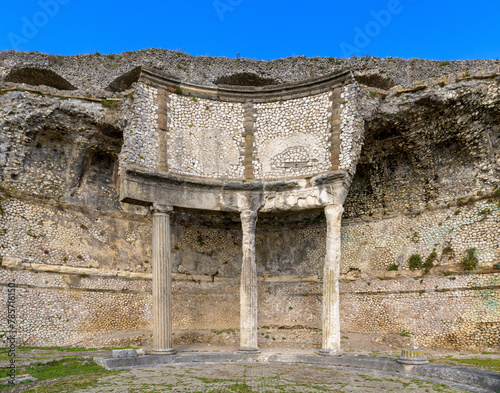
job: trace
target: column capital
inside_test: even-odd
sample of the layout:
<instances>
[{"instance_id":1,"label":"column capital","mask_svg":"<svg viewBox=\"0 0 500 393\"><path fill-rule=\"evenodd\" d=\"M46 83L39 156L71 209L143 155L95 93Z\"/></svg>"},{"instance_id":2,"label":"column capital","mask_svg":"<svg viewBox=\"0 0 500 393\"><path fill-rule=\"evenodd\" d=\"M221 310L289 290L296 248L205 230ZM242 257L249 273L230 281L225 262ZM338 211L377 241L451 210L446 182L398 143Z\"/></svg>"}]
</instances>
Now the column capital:
<instances>
[{"instance_id":1,"label":"column capital","mask_svg":"<svg viewBox=\"0 0 500 393\"><path fill-rule=\"evenodd\" d=\"M242 221L249 221L251 222L256 220L258 215L257 211L253 210L244 210L240 212L240 217Z\"/></svg>"},{"instance_id":2,"label":"column capital","mask_svg":"<svg viewBox=\"0 0 500 393\"><path fill-rule=\"evenodd\" d=\"M324 211L325 209L325 215L328 216L333 216L338 214L342 215L344 210L343 205L337 204L333 204L325 206Z\"/></svg>"},{"instance_id":3,"label":"column capital","mask_svg":"<svg viewBox=\"0 0 500 393\"><path fill-rule=\"evenodd\" d=\"M334 219L340 220L342 217L343 212L344 214L344 206L340 205L327 205L329 206L325 206L325 215L327 220L336 220Z\"/></svg>"},{"instance_id":4,"label":"column capital","mask_svg":"<svg viewBox=\"0 0 500 393\"><path fill-rule=\"evenodd\" d=\"M171 214L173 211L173 206L167 205L165 205L154 203L150 206L151 213L154 214Z\"/></svg>"}]
</instances>

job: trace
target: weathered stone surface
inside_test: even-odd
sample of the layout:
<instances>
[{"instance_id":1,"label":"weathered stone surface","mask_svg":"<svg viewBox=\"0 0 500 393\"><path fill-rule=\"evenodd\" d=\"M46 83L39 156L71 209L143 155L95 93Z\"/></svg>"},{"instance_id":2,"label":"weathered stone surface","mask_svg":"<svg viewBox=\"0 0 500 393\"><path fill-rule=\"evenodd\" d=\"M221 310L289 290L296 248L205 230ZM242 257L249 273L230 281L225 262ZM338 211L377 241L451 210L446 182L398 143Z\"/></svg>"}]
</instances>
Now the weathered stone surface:
<instances>
[{"instance_id":1,"label":"weathered stone surface","mask_svg":"<svg viewBox=\"0 0 500 393\"><path fill-rule=\"evenodd\" d=\"M403 349L400 356L397 360L398 363L410 365L419 365L428 364L429 362L425 355L425 351L417 349Z\"/></svg>"},{"instance_id":2,"label":"weathered stone surface","mask_svg":"<svg viewBox=\"0 0 500 393\"><path fill-rule=\"evenodd\" d=\"M345 211L341 229L340 314L342 331L407 334L413 347L486 348L499 346L499 225L498 186L500 179L498 88L497 63L485 61L453 62L440 68L439 62L368 58L341 60L295 58L273 62L267 75L283 82L295 82L351 66L361 69L377 68L399 85L387 91L363 84L363 80L336 88L341 101L330 106L338 117L337 135L330 134L331 164L340 166L342 174L272 181L231 181L222 177L200 181L184 174L164 178L162 188L143 187L142 203L177 203L172 216L173 328L180 332L173 341L224 340L238 343L238 333L217 334L209 331L239 328L239 281L242 259L242 236L238 198L251 196L260 218L255 234L255 259L258 283L259 326L303 326L310 338L308 345L320 346L322 279L326 248L326 217L320 212L329 204L344 204ZM145 51L113 60L100 56L67 57L53 61L44 54L0 52L0 78L5 78L13 68L20 65L51 69L78 89L61 92L55 87L22 84L0 81L0 175L2 184L0 206L0 283L18 283L18 307L30 317L22 319L18 341L25 345L70 345L89 346L145 344L152 330L152 273L151 216L148 208L120 202L118 194L130 191L119 181L129 174L118 170L119 157L128 157L148 178L163 176L171 151L160 149L157 104L168 106L152 86L137 81L119 95L124 101L116 108L103 106L96 97L111 96L105 89L113 80L143 64L171 73L185 95L168 89L168 96L175 96L182 111L217 98L217 89L210 81L233 73L236 60L199 58L159 51ZM246 88L221 87L221 108L272 106L263 94L260 103L237 101L237 94L249 94ZM278 160L284 173L310 176L310 168L296 148L297 159ZM315 92L305 90L282 97L293 106L329 96L327 92ZM431 259L435 248L436 257L430 269L409 270L408 259L413 253ZM237 131L234 145L239 149L236 162L245 156L249 175L256 171L249 164L250 152ZM473 247L478 264L473 271L464 271L461 261ZM258 74L262 63L241 59L237 68ZM195 102L191 96L205 92L208 85L214 93ZM288 88L294 83L261 87L265 89ZM300 336L287 335L287 341L305 342ZM184 71L176 66L181 60L191 64ZM359 161L356 156L363 142L361 123L366 131ZM320 124L328 110L318 107ZM421 87L404 92L417 79ZM287 116L285 131L295 130ZM259 337L259 342L272 344L272 338ZM195 172L211 176L223 171ZM200 143L200 150L215 145ZM179 129L190 125L178 120Z\"/></svg>"},{"instance_id":3,"label":"weathered stone surface","mask_svg":"<svg viewBox=\"0 0 500 393\"><path fill-rule=\"evenodd\" d=\"M257 337L257 332L258 324L257 317L258 313L257 294L257 272L255 260L255 231L257 220L257 211L245 210L240 213L242 228L242 261L240 291L240 346L239 350L245 352L258 350Z\"/></svg>"},{"instance_id":4,"label":"weathered stone surface","mask_svg":"<svg viewBox=\"0 0 500 393\"><path fill-rule=\"evenodd\" d=\"M327 225L326 246L326 252L324 265L323 286L322 333L323 331L322 347L320 351L320 355L339 355L341 351L340 344L340 305L339 282L340 269L341 249L340 232L343 209L342 205L330 205L325 208L325 213Z\"/></svg>"},{"instance_id":5,"label":"weathered stone surface","mask_svg":"<svg viewBox=\"0 0 500 393\"><path fill-rule=\"evenodd\" d=\"M118 350L113 350L112 353L112 357L115 358L128 358L137 357L138 354L137 353L134 349L122 349Z\"/></svg>"},{"instance_id":6,"label":"weathered stone surface","mask_svg":"<svg viewBox=\"0 0 500 393\"><path fill-rule=\"evenodd\" d=\"M435 383L448 384L454 388L466 391L488 392L500 389L500 380L497 373L484 371L471 368L429 364L412 366L400 364L393 359L354 356L328 357L314 355L296 354L287 355L269 353L265 354L211 353L183 353L175 357L167 356L149 356L127 359L105 358L93 358L96 362L109 369L117 369L163 365L164 367L173 366L179 363L199 367L205 363L211 367L218 363L226 364L251 363L244 368L261 367L257 365L264 363L264 367L269 368L279 367L279 363L297 363L294 367L300 367L301 373L307 373L307 367L340 369L344 374L350 370L369 371L376 374L389 375L399 378L400 374L420 376L430 378ZM387 387L388 386L367 387L367 390L382 389L395 390L396 386ZM279 389L286 386L280 381ZM257 372L261 375L264 371L260 368ZM338 383L338 375L334 375L336 383ZM328 375L332 376L332 371L328 369ZM409 383L403 389L408 390ZM352 375L351 380L357 378ZM401 381L397 383L401 386ZM331 382L326 387L331 386ZM361 385L356 385L357 389ZM423 382L419 381L419 385Z\"/></svg>"},{"instance_id":7,"label":"weathered stone surface","mask_svg":"<svg viewBox=\"0 0 500 393\"><path fill-rule=\"evenodd\" d=\"M171 272L172 268L171 253L171 244L170 215L173 210L173 206L153 204L152 209L153 222L152 239L153 267L152 274L153 286L152 284L153 316L153 352L158 353L171 354L175 353L172 340L172 285Z\"/></svg>"}]
</instances>

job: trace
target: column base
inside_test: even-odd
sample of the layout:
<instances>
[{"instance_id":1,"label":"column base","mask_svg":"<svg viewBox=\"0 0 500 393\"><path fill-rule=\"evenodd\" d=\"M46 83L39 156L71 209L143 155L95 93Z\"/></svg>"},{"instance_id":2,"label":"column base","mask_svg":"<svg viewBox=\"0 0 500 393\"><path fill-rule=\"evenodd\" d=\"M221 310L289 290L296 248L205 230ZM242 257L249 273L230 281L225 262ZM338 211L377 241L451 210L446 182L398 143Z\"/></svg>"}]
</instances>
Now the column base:
<instances>
[{"instance_id":1,"label":"column base","mask_svg":"<svg viewBox=\"0 0 500 393\"><path fill-rule=\"evenodd\" d=\"M255 354L260 352L258 348L239 348L238 351L238 353L247 354Z\"/></svg>"},{"instance_id":2,"label":"column base","mask_svg":"<svg viewBox=\"0 0 500 393\"><path fill-rule=\"evenodd\" d=\"M342 352L333 350L320 349L318 352L319 355L322 356L340 357Z\"/></svg>"},{"instance_id":3,"label":"column base","mask_svg":"<svg viewBox=\"0 0 500 393\"><path fill-rule=\"evenodd\" d=\"M152 350L151 353L157 355L173 355L177 353L177 351L176 350L172 348L173 349L168 349Z\"/></svg>"}]
</instances>

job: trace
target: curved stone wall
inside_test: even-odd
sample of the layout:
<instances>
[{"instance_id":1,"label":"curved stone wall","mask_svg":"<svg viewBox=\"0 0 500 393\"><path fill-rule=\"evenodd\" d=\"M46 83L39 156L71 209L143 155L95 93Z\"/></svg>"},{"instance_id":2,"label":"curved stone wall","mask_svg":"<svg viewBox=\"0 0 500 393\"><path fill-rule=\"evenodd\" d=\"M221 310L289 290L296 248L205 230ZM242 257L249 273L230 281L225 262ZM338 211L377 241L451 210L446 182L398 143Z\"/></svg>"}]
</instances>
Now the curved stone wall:
<instances>
[{"instance_id":1,"label":"curved stone wall","mask_svg":"<svg viewBox=\"0 0 500 393\"><path fill-rule=\"evenodd\" d=\"M126 78L117 94L103 89L132 67L142 64L143 55L124 55L124 62L100 56L58 58L40 54L0 53L0 77L6 77L14 66L48 68L63 76L78 90L60 91L52 86L29 86L20 82L0 81L0 284L5 305L7 282L18 283L19 344L33 345L123 346L147 344L151 333L151 218L147 208L119 202L125 190L119 180L129 175L163 178L167 188L142 190L144 196L166 195L182 202L192 187L199 191L197 203L207 199L218 214L212 215L183 210L193 206L193 200L172 215L174 343L238 343L241 226L236 214L238 193L254 193L264 209L257 224L255 243L258 279L259 345L320 346L322 267L325 255L326 221L319 211L325 204L344 199L331 184L352 179L343 214L340 301L342 334L365 333L391 345L430 346L461 349L498 347L500 283L499 208L499 87L495 61L455 62L440 68L439 62L391 59L348 59L341 66L376 67L380 69L356 72L337 86L328 59L287 59L267 63L221 59L192 59L187 72L177 67L184 54L145 62L178 75L167 77L145 67ZM251 89L210 84L221 74L230 75L239 63L238 69L254 72L274 64L272 71L261 73L291 83ZM282 138L273 123L257 117L259 111L281 118L287 133L299 141L303 129L318 139L318 151ZM434 268L409 270L408 256L418 253L424 262L435 253ZM216 132L197 125L216 120L224 125L225 143L212 139ZM472 247L478 263L473 271L465 271L460 263ZM433 77L407 90L392 84ZM0 332L6 332L6 307L0 309ZM192 119L171 121L169 108ZM272 169L265 177L259 170L263 158ZM302 114L300 128L290 119L296 109ZM304 109L317 104L318 116L308 117ZM261 146L277 143L277 156ZM214 112L237 114L225 120ZM214 118L202 114L208 104ZM219 150L232 150L223 161ZM183 152L171 158L174 145ZM197 159L199 167L185 168ZM463 74L471 66L483 67ZM184 160L193 149L199 152Z\"/></svg>"},{"instance_id":2,"label":"curved stone wall","mask_svg":"<svg viewBox=\"0 0 500 393\"><path fill-rule=\"evenodd\" d=\"M169 172L177 174L213 178L244 179L244 168L243 164L244 156L241 152L244 145L244 115L245 111L242 103L223 102L214 100L184 96L173 93L167 93L166 97L167 125L166 145L167 153L167 167Z\"/></svg>"},{"instance_id":3,"label":"curved stone wall","mask_svg":"<svg viewBox=\"0 0 500 393\"><path fill-rule=\"evenodd\" d=\"M363 141L363 123L358 110L359 87L348 72L293 84L267 86L259 88L221 86L216 89L211 87L186 84L153 70L145 69L141 74L132 105L132 118L124 134L124 145L121 156L121 167L134 165L179 175L226 180L274 180L307 177L344 169L353 175Z\"/></svg>"}]
</instances>

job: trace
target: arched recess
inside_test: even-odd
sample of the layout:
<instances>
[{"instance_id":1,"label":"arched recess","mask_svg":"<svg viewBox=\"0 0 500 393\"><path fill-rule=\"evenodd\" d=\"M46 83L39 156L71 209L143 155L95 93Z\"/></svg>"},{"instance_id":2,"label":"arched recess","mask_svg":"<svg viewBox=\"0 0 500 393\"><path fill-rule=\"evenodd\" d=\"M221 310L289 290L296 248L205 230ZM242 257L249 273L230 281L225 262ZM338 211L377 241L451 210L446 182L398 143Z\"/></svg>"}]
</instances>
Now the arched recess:
<instances>
[{"instance_id":1,"label":"arched recess","mask_svg":"<svg viewBox=\"0 0 500 393\"><path fill-rule=\"evenodd\" d=\"M122 92L128 90L134 83L138 81L141 73L141 67L136 67L131 70L124 74L123 74L115 79L108 85L107 90L115 92Z\"/></svg>"},{"instance_id":2,"label":"arched recess","mask_svg":"<svg viewBox=\"0 0 500 393\"><path fill-rule=\"evenodd\" d=\"M60 90L76 90L78 89L60 75L51 70L32 67L26 67L22 68L18 68L11 70L4 80L7 82L20 83L35 86L45 85Z\"/></svg>"}]
</instances>

